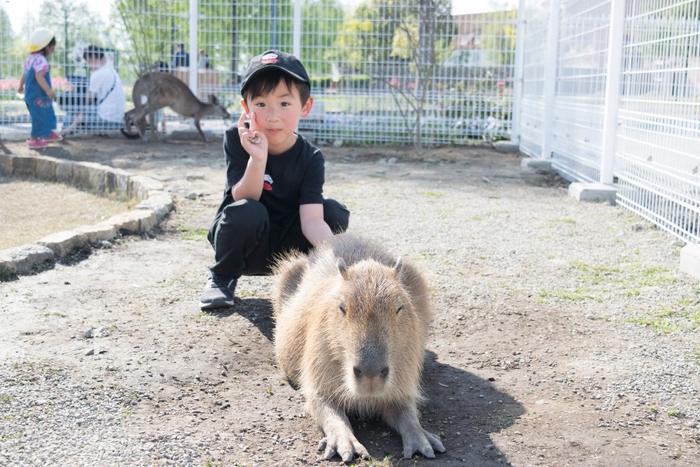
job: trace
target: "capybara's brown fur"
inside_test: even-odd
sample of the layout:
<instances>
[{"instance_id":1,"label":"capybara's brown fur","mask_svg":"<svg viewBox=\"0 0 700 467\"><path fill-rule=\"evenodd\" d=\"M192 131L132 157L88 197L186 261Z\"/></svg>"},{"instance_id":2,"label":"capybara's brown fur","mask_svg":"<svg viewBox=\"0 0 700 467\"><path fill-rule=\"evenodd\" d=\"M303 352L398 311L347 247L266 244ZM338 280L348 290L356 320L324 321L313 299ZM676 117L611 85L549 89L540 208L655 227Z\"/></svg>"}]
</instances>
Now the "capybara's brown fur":
<instances>
[{"instance_id":1,"label":"capybara's brown fur","mask_svg":"<svg viewBox=\"0 0 700 467\"><path fill-rule=\"evenodd\" d=\"M290 381L299 388L306 400L307 409L326 434L321 443L326 459L338 454L347 463L357 455L367 457L368 453L354 436L346 414L351 413L360 416L379 415L402 435L405 457L411 457L416 450L429 457L434 457L434 450L445 451L438 437L422 429L418 418L417 403L421 401L420 380L428 328L431 318L426 281L416 267L391 255L365 239L347 234L341 234L320 245L308 255L292 254L278 261L275 271L273 302L276 323L275 344L278 362Z\"/></svg>"}]
</instances>

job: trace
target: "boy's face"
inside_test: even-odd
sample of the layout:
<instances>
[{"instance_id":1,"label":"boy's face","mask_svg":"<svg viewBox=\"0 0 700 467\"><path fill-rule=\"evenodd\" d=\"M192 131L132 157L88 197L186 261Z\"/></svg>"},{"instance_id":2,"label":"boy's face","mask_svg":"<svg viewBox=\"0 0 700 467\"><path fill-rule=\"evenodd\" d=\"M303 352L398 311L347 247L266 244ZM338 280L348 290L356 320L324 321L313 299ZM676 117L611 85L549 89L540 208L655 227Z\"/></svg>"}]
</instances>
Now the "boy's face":
<instances>
[{"instance_id":1,"label":"boy's face","mask_svg":"<svg viewBox=\"0 0 700 467\"><path fill-rule=\"evenodd\" d=\"M295 85L288 88L283 79L268 95L254 97L250 100L242 99L241 102L246 112L251 119L251 129L261 131L267 139L268 145L268 153L275 155L289 150L294 144L297 138L295 132L300 118L305 117L310 113L314 99L310 96L306 104L302 105L300 95ZM252 128L252 113L256 114L254 121L258 128Z\"/></svg>"}]
</instances>

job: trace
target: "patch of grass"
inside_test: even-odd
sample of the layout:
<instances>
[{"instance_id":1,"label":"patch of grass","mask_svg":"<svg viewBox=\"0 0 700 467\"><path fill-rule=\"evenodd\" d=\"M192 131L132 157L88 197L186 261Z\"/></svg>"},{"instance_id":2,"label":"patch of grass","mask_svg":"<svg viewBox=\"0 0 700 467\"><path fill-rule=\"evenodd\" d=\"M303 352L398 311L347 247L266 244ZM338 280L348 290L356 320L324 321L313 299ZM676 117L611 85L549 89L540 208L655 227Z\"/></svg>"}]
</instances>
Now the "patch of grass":
<instances>
[{"instance_id":1,"label":"patch of grass","mask_svg":"<svg viewBox=\"0 0 700 467\"><path fill-rule=\"evenodd\" d=\"M674 407L672 407L667 410L667 415L670 417L680 417L681 415L681 414L680 410Z\"/></svg>"},{"instance_id":2,"label":"patch of grass","mask_svg":"<svg viewBox=\"0 0 700 467\"><path fill-rule=\"evenodd\" d=\"M475 221L479 221L483 220L483 217L479 216L473 216L471 219Z\"/></svg>"},{"instance_id":3,"label":"patch of grass","mask_svg":"<svg viewBox=\"0 0 700 467\"><path fill-rule=\"evenodd\" d=\"M21 432L18 433L13 435L10 435L6 437L0 438L0 442L4 443L13 439L18 439L23 437L23 433Z\"/></svg>"},{"instance_id":4,"label":"patch of grass","mask_svg":"<svg viewBox=\"0 0 700 467\"><path fill-rule=\"evenodd\" d=\"M121 412L122 416L127 417L129 417L133 415L133 411L132 411L128 409L122 409Z\"/></svg>"},{"instance_id":5,"label":"patch of grass","mask_svg":"<svg viewBox=\"0 0 700 467\"><path fill-rule=\"evenodd\" d=\"M684 299L671 306L662 307L647 314L647 317L633 318L627 320L631 323L651 327L652 329L661 331L665 333L669 333L677 331L692 331L700 328L700 306L691 309L687 309L691 303L688 299Z\"/></svg>"},{"instance_id":6,"label":"patch of grass","mask_svg":"<svg viewBox=\"0 0 700 467\"><path fill-rule=\"evenodd\" d=\"M677 280L673 277L671 277L671 272L668 268L662 267L654 267L650 268L646 268L642 270L640 275L637 279L640 286L663 286L671 284Z\"/></svg>"},{"instance_id":7,"label":"patch of grass","mask_svg":"<svg viewBox=\"0 0 700 467\"><path fill-rule=\"evenodd\" d=\"M11 396L6 394L2 394L0 397L0 400L4 403L9 403L11 399Z\"/></svg>"},{"instance_id":8,"label":"patch of grass","mask_svg":"<svg viewBox=\"0 0 700 467\"><path fill-rule=\"evenodd\" d=\"M47 235L64 230L71 230L83 225L95 224L116 214L130 210L136 204L136 200L128 200L108 194L87 192L64 184L48 182L35 179L19 179L0 177L0 216L3 220L3 233L0 237L0 250L28 243L33 243ZM42 218L41 222L35 221Z\"/></svg>"},{"instance_id":9,"label":"patch of grass","mask_svg":"<svg viewBox=\"0 0 700 467\"><path fill-rule=\"evenodd\" d=\"M207 229L198 228L187 226L178 226L178 230L181 234L183 239L185 240L202 241L206 241L208 233Z\"/></svg>"},{"instance_id":10,"label":"patch of grass","mask_svg":"<svg viewBox=\"0 0 700 467\"><path fill-rule=\"evenodd\" d=\"M421 193L426 196L437 197L444 197L445 195L444 193L435 191L426 191Z\"/></svg>"},{"instance_id":11,"label":"patch of grass","mask_svg":"<svg viewBox=\"0 0 700 467\"><path fill-rule=\"evenodd\" d=\"M569 263L571 267L581 271L583 280L593 284L598 284L607 279L611 279L616 274L620 272L618 267L613 267L590 265L581 261L574 260Z\"/></svg>"},{"instance_id":12,"label":"patch of grass","mask_svg":"<svg viewBox=\"0 0 700 467\"><path fill-rule=\"evenodd\" d=\"M571 224L575 224L576 222L574 219L567 217L563 218L556 218L552 220L552 222L565 223Z\"/></svg>"}]
</instances>

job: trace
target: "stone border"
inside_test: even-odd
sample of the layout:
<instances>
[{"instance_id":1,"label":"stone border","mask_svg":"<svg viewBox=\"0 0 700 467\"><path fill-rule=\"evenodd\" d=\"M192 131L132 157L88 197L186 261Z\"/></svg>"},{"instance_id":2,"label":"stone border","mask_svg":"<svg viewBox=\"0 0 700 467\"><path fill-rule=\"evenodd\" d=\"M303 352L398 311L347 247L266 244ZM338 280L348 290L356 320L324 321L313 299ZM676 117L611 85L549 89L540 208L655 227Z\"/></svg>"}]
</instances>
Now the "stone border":
<instances>
[{"instance_id":1,"label":"stone border","mask_svg":"<svg viewBox=\"0 0 700 467\"><path fill-rule=\"evenodd\" d=\"M119 232L138 233L150 231L174 208L173 198L165 191L162 183L149 177L133 175L125 171L95 163L70 161L44 156L23 156L8 154L0 154L0 176L27 176L50 182L59 182L98 193L110 193L142 201L132 211L116 215L107 220L94 225L85 225L72 230L54 233L33 243L0 251L0 277L17 274L28 274L36 264L58 260L88 245L94 246L103 241L113 239Z\"/></svg>"}]
</instances>

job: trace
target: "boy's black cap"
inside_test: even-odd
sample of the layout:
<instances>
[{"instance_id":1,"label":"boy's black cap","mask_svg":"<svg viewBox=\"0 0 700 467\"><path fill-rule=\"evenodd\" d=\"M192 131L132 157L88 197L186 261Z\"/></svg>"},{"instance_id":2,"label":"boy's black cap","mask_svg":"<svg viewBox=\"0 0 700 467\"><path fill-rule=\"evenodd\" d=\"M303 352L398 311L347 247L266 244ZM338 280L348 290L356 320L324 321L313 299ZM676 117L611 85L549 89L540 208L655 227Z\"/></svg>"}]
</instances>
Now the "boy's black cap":
<instances>
[{"instance_id":1,"label":"boy's black cap","mask_svg":"<svg viewBox=\"0 0 700 467\"><path fill-rule=\"evenodd\" d=\"M284 52L273 50L269 50L251 59L244 73L241 85L241 94L243 95L247 85L254 76L263 71L271 68L278 69L298 80L310 84L310 80L304 67L299 59L292 55Z\"/></svg>"}]
</instances>

